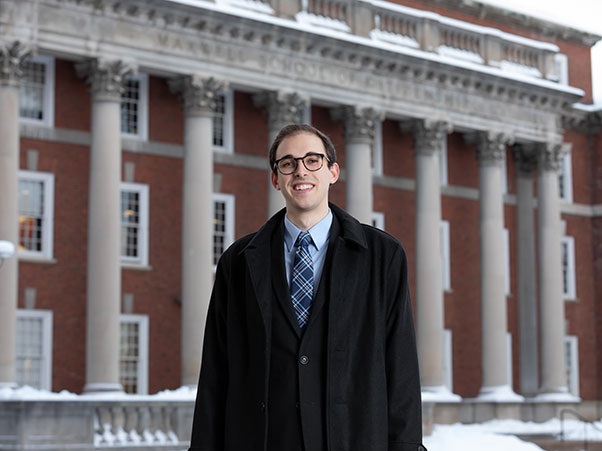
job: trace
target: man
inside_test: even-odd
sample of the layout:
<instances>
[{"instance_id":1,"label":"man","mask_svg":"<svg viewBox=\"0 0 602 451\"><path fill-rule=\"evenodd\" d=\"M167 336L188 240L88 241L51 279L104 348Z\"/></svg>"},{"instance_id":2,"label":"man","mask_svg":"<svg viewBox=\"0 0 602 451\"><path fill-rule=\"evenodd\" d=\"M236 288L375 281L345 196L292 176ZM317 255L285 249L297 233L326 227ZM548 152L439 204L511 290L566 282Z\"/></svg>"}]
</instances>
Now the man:
<instances>
[{"instance_id":1,"label":"man","mask_svg":"<svg viewBox=\"0 0 602 451\"><path fill-rule=\"evenodd\" d=\"M400 244L386 233L361 223L328 201L329 188L340 178L335 150L328 136L308 125L289 125L281 129L269 152L272 185L284 195L286 208L275 215L257 232L235 242L223 255L218 265L206 326L202 365L197 395L190 451L422 451L420 387L405 254Z\"/></svg>"}]
</instances>

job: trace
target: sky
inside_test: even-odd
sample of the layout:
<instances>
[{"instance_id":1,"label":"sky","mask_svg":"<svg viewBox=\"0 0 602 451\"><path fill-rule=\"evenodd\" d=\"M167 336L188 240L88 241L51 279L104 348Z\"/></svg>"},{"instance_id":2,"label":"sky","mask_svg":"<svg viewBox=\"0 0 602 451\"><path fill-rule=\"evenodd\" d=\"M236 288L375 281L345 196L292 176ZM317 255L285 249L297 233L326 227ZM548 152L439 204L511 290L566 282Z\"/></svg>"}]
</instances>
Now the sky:
<instances>
[{"instance_id":1,"label":"sky","mask_svg":"<svg viewBox=\"0 0 602 451\"><path fill-rule=\"evenodd\" d=\"M483 2L524 13L554 22L570 26L574 28L594 33L602 36L602 0L478 0ZM602 105L602 41L599 41L592 50L592 74L594 86L594 102Z\"/></svg>"}]
</instances>

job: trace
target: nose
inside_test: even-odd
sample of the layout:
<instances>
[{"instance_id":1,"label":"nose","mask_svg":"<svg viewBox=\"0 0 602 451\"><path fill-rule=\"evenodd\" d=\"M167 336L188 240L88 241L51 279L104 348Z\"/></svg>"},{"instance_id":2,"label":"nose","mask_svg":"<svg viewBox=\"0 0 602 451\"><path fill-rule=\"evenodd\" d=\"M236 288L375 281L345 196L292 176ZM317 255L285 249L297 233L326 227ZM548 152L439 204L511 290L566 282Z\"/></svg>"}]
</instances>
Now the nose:
<instances>
[{"instance_id":1,"label":"nose","mask_svg":"<svg viewBox=\"0 0 602 451\"><path fill-rule=\"evenodd\" d=\"M302 175L306 173L307 171L302 159L303 158L298 158L300 159L295 159L296 166L293 174L296 175Z\"/></svg>"}]
</instances>

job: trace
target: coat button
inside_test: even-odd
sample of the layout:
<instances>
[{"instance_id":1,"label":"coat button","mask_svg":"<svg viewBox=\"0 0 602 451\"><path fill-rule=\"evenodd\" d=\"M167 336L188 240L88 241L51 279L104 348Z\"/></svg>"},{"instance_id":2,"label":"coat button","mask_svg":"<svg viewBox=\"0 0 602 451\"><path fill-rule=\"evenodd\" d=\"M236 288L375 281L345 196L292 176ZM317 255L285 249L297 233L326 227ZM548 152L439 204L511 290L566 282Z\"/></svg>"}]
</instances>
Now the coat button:
<instances>
[{"instance_id":1,"label":"coat button","mask_svg":"<svg viewBox=\"0 0 602 451\"><path fill-rule=\"evenodd\" d=\"M309 357L305 355L302 355L299 359L300 364L303 365L307 365L309 362Z\"/></svg>"},{"instance_id":2,"label":"coat button","mask_svg":"<svg viewBox=\"0 0 602 451\"><path fill-rule=\"evenodd\" d=\"M266 408L266 406L265 402L261 402L260 404L260 408L262 412L265 412Z\"/></svg>"}]
</instances>

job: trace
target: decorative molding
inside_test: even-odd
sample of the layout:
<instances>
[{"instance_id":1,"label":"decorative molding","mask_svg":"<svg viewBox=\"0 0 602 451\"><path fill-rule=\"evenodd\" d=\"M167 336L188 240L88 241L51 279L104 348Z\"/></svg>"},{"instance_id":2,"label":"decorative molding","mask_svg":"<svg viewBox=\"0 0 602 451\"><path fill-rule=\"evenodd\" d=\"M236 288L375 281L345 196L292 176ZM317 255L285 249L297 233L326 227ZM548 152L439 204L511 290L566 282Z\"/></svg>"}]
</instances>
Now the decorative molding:
<instances>
[{"instance_id":1,"label":"decorative molding","mask_svg":"<svg viewBox=\"0 0 602 451\"><path fill-rule=\"evenodd\" d=\"M108 60L100 58L95 58L76 63L75 67L78 76L85 79L90 84L93 97L95 101L107 101L120 102L122 94L124 90L124 77L134 71L134 66L121 60Z\"/></svg>"},{"instance_id":2,"label":"decorative molding","mask_svg":"<svg viewBox=\"0 0 602 451\"><path fill-rule=\"evenodd\" d=\"M570 144L562 143L546 143L539 146L538 157L538 172L549 171L558 172L560 166L560 162L564 154L570 151Z\"/></svg>"},{"instance_id":3,"label":"decorative molding","mask_svg":"<svg viewBox=\"0 0 602 451\"><path fill-rule=\"evenodd\" d=\"M414 150L417 155L433 155L441 152L446 137L452 130L451 124L449 122L442 120L418 120L416 121L411 121L411 128L413 132L414 140ZM401 129L406 129L407 125L403 125Z\"/></svg>"},{"instance_id":4,"label":"decorative molding","mask_svg":"<svg viewBox=\"0 0 602 451\"><path fill-rule=\"evenodd\" d=\"M32 52L31 46L22 43L18 41L12 41L14 42L8 43L0 42L0 86L7 86L18 87L23 71L23 66L26 59Z\"/></svg>"},{"instance_id":5,"label":"decorative molding","mask_svg":"<svg viewBox=\"0 0 602 451\"><path fill-rule=\"evenodd\" d=\"M383 121L383 114L372 107L352 106L345 106L331 109L331 117L336 120L343 122L345 130L346 142L351 143L363 142L372 145L374 138L376 121Z\"/></svg>"},{"instance_id":6,"label":"decorative molding","mask_svg":"<svg viewBox=\"0 0 602 451\"><path fill-rule=\"evenodd\" d=\"M487 132L470 133L464 136L469 143L476 145L476 156L479 166L492 165L502 165L506 155L507 146L513 143L514 139L510 134L504 132L494 131Z\"/></svg>"},{"instance_id":7,"label":"decorative molding","mask_svg":"<svg viewBox=\"0 0 602 451\"><path fill-rule=\"evenodd\" d=\"M520 175L529 175L534 171L537 166L537 149L540 144L534 143L515 143L512 147L512 153L516 168Z\"/></svg>"},{"instance_id":8,"label":"decorative molding","mask_svg":"<svg viewBox=\"0 0 602 451\"><path fill-rule=\"evenodd\" d=\"M309 97L305 96L293 91L280 90L276 91L264 92L257 94L253 97L254 102L257 107L265 107L268 113L268 122L269 130L273 131L278 130L287 124L294 123L298 123L302 122L303 109L309 105Z\"/></svg>"},{"instance_id":9,"label":"decorative molding","mask_svg":"<svg viewBox=\"0 0 602 451\"><path fill-rule=\"evenodd\" d=\"M198 75L177 77L169 80L168 83L171 91L181 95L183 99L185 112L194 115L213 116L216 106L216 98L218 93L226 89L227 84L212 77L204 78Z\"/></svg>"}]
</instances>

